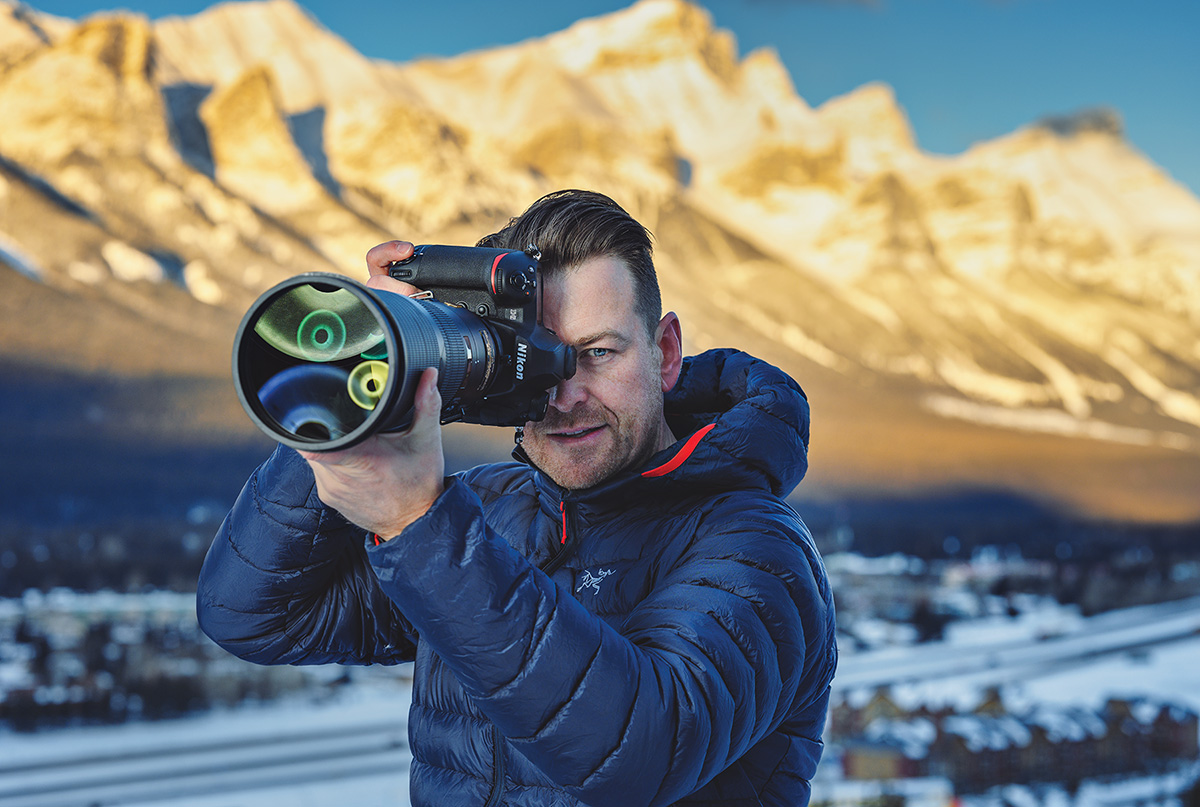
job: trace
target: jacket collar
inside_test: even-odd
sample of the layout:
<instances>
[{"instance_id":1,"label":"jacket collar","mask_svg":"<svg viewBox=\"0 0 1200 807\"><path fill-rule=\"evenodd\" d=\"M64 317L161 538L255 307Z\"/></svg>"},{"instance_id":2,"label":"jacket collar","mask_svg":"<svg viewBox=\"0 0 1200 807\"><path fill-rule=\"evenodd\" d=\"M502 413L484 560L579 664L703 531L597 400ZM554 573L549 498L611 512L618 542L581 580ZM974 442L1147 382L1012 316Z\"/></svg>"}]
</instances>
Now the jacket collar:
<instances>
[{"instance_id":1,"label":"jacket collar","mask_svg":"<svg viewBox=\"0 0 1200 807\"><path fill-rule=\"evenodd\" d=\"M594 487L567 492L536 468L519 445L513 457L534 467L539 493L557 503L572 501L597 509L628 506L631 496L652 496L746 488L763 489L784 497L801 481L807 469L807 449L809 437L809 404L800 386L783 371L739 351L725 349L685 358L678 383L663 399L667 420L678 440L673 445L654 455L643 467L627 469Z\"/></svg>"}]
</instances>

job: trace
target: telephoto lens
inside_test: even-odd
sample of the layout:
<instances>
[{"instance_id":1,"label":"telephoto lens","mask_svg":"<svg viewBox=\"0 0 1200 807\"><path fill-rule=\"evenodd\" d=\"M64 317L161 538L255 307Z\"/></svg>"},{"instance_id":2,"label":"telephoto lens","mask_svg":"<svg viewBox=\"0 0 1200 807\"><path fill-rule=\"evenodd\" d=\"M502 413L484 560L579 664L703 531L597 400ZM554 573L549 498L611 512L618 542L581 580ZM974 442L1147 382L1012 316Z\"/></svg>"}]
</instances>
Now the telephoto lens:
<instances>
[{"instance_id":1,"label":"telephoto lens","mask_svg":"<svg viewBox=\"0 0 1200 807\"><path fill-rule=\"evenodd\" d=\"M259 428L282 444L310 451L332 451L351 447L375 433L405 429L412 421L415 392L423 370L438 367L444 420L453 419L463 406L486 395L496 372L500 347L496 331L487 321L466 310L441 303L373 289L344 276L327 273L311 273L295 276L265 293L246 313L234 339L233 380L243 407Z\"/></svg>"}]
</instances>

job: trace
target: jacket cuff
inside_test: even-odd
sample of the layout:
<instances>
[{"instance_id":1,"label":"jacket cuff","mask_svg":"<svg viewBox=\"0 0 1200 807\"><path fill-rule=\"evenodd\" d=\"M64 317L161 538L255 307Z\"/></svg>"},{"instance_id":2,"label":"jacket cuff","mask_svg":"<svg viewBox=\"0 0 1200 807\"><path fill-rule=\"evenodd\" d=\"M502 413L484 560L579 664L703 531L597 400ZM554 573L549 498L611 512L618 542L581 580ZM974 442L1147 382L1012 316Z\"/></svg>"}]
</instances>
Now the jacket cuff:
<instances>
[{"instance_id":1,"label":"jacket cuff","mask_svg":"<svg viewBox=\"0 0 1200 807\"><path fill-rule=\"evenodd\" d=\"M509 679L524 658L518 648L541 613L541 603L554 597L553 584L486 524L482 502L472 489L457 478L450 478L445 491L424 516L408 526L401 534L377 546L368 538L366 553L381 588L420 635L458 675L465 688L475 696L490 686L484 678ZM479 669L478 659L481 652L491 658L486 670Z\"/></svg>"},{"instance_id":2,"label":"jacket cuff","mask_svg":"<svg viewBox=\"0 0 1200 807\"><path fill-rule=\"evenodd\" d=\"M381 582L391 582L400 570L410 570L428 556L433 543L444 543L462 535L476 513L482 524L482 505L475 494L455 477L446 477L444 481L445 489L423 515L398 534L389 538L368 532L365 541L368 558ZM444 552L447 546L439 549Z\"/></svg>"}]
</instances>

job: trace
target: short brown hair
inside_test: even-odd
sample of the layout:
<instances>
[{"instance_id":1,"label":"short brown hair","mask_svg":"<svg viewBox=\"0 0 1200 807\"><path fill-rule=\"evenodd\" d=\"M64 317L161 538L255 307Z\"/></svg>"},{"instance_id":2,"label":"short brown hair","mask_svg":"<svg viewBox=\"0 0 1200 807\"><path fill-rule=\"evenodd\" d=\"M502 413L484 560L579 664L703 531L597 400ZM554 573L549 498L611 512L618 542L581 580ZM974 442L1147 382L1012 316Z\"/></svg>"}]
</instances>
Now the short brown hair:
<instances>
[{"instance_id":1,"label":"short brown hair","mask_svg":"<svg viewBox=\"0 0 1200 807\"><path fill-rule=\"evenodd\" d=\"M596 257L609 256L621 259L632 275L636 314L646 323L649 336L653 338L661 316L661 295L652 258L652 237L649 231L611 198L593 191L569 189L550 193L538 200L499 231L480 240L476 246L505 249L523 249L532 244L541 252L540 262L543 273L550 276Z\"/></svg>"}]
</instances>

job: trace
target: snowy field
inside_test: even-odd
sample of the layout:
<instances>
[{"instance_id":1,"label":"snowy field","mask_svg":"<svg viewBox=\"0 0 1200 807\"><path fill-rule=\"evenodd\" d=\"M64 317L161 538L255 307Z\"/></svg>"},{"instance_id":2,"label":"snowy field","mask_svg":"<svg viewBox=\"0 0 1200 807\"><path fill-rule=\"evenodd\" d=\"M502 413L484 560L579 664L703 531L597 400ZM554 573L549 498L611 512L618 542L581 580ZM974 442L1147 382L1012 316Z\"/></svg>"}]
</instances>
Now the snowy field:
<instances>
[{"instance_id":1,"label":"snowy field","mask_svg":"<svg viewBox=\"0 0 1200 807\"><path fill-rule=\"evenodd\" d=\"M8 807L95 807L132 804L178 807L326 807L351 803L357 807L402 807L408 804L406 717L412 690L407 681L400 679L390 686L373 683L345 688L338 696L319 702L295 700L162 722L44 732L33 735L0 734L0 805Z\"/></svg>"},{"instance_id":2,"label":"snowy field","mask_svg":"<svg viewBox=\"0 0 1200 807\"><path fill-rule=\"evenodd\" d=\"M1083 619L1075 610L1044 601L1014 619L999 617L951 623L942 642L900 645L858 654L842 654L834 689L866 697L877 686L890 685L897 700L908 704L951 705L970 710L985 687L998 687L1011 709L1026 703L1048 703L1100 708L1109 697L1148 698L1168 701L1200 711L1200 597L1179 601L1114 611Z\"/></svg>"},{"instance_id":3,"label":"snowy field","mask_svg":"<svg viewBox=\"0 0 1200 807\"><path fill-rule=\"evenodd\" d=\"M166 807L298 807L352 804L356 807L404 807L407 803L408 754L404 726L411 691L407 680L389 673L372 677L321 703L297 700L164 722L46 732L33 735L0 734L0 805L7 807L51 807L150 804ZM867 695L878 685L891 685L897 700L971 707L985 687L998 686L1010 705L1045 703L1101 707L1108 697L1143 697L1172 702L1200 711L1200 599L1112 612L1088 619L1054 605L1028 609L1017 618L982 619L952 624L943 643L905 644L843 657L835 688L850 696ZM1119 807L1150 804L1177 805L1173 795L1200 773L1194 766L1183 771L1109 783L1086 783L1073 798L1060 790L1010 787L967 801L966 807ZM827 769L821 775L836 777L836 771Z\"/></svg>"},{"instance_id":4,"label":"snowy field","mask_svg":"<svg viewBox=\"0 0 1200 807\"><path fill-rule=\"evenodd\" d=\"M1110 697L1178 704L1200 712L1200 602L1199 598L1109 612L1086 619L1073 610L1046 600L1026 610L1015 619L999 617L954 623L947 628L945 641L919 645L905 644L842 657L834 688L853 700L869 698L876 686L890 685L893 698L902 705L949 705L965 711L975 706L986 687L997 687L1010 711L1040 704L1100 709ZM1200 778L1200 762L1169 771L1103 781L1085 781L1074 795L1057 786L1007 786L959 801L963 807L1179 807L1178 794ZM839 790L836 773L826 785L832 791ZM814 783L814 794L820 795L820 785Z\"/></svg>"}]
</instances>

